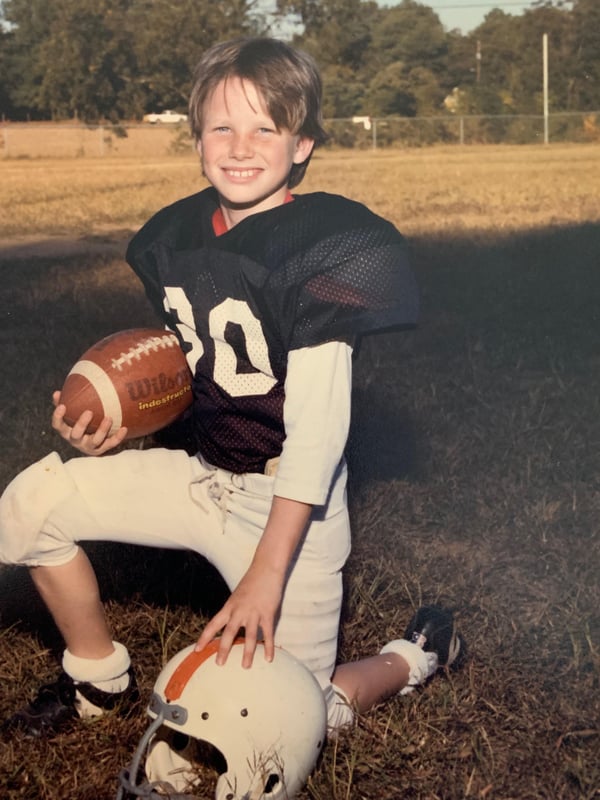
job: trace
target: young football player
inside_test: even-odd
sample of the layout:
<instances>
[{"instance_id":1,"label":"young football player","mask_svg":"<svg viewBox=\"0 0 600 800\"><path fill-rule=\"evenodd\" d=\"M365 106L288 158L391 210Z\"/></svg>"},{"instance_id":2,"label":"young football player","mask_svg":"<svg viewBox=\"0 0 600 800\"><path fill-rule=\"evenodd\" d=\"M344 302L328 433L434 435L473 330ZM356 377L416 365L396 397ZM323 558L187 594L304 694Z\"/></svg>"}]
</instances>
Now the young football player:
<instances>
[{"instance_id":1,"label":"young football player","mask_svg":"<svg viewBox=\"0 0 600 800\"><path fill-rule=\"evenodd\" d=\"M123 441L125 429L109 434L111 419L105 419L96 433L88 434L89 412L69 427L57 392L52 427L83 454L100 458L76 458L63 463L55 452L25 470L6 488L0 504L0 558L4 563L26 564L65 641L62 676L8 721L35 736L56 730L74 718L94 716L130 699L136 690L127 647L111 639L92 567L78 541L101 540L197 550L218 568L232 591L227 602L198 635L197 650L219 636L218 663L224 663L239 631L245 635L243 666L251 669L257 641L262 639L267 660L279 645L301 659L317 677L325 695L332 730L350 722L355 709L361 711L400 691L409 691L455 660L461 647L450 612L434 607L420 609L402 636L365 660L335 666L342 591L341 571L350 549L344 452L349 426L353 345L361 334L416 322L417 294L403 239L394 227L357 202L324 193L291 194L303 176L315 147L325 141L320 109L321 81L312 59L279 40L262 38L231 41L209 49L199 64L190 100L190 120L204 174L212 186L159 211L131 241L126 255L163 323L178 334L194 376L191 426L195 455L176 449L127 450L104 456Z\"/></svg>"}]
</instances>

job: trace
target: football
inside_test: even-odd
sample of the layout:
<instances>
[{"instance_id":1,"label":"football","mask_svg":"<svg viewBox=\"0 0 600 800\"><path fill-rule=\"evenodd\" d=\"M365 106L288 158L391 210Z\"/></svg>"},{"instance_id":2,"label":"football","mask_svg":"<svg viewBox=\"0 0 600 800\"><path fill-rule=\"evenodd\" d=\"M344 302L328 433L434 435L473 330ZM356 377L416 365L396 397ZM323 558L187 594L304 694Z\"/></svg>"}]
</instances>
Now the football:
<instances>
[{"instance_id":1,"label":"football","mask_svg":"<svg viewBox=\"0 0 600 800\"><path fill-rule=\"evenodd\" d=\"M65 422L72 426L84 411L91 410L94 416L86 431L93 434L104 417L110 417L113 423L111 434L123 426L128 427L127 439L133 439L158 431L176 420L192 402L191 373L177 337L174 333L162 329L140 328L121 331L104 338L86 351L68 373L61 391L60 402L66 406Z\"/></svg>"}]
</instances>

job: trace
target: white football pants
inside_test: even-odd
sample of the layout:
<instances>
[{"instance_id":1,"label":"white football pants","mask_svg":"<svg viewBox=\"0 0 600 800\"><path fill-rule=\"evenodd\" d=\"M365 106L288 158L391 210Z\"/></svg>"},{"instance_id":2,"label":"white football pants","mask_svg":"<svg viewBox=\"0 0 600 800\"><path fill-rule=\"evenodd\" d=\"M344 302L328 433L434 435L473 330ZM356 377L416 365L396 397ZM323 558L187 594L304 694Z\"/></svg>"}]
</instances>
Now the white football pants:
<instances>
[{"instance_id":1,"label":"white football pants","mask_svg":"<svg viewBox=\"0 0 600 800\"><path fill-rule=\"evenodd\" d=\"M257 474L236 475L209 466L179 450L126 450L114 456L74 458L64 463L55 452L27 468L10 483L0 500L0 562L33 566L67 564L76 554L78 541L107 541L197 551L219 570L231 590L236 586L248 568L267 521L272 499L273 477ZM274 641L305 663L323 688L328 705L330 727L336 728L352 719L351 709L333 690L330 681L335 665L342 594L341 570L350 550L350 532L345 496L345 466L342 467L327 506L315 508L305 539L290 569Z\"/></svg>"}]
</instances>

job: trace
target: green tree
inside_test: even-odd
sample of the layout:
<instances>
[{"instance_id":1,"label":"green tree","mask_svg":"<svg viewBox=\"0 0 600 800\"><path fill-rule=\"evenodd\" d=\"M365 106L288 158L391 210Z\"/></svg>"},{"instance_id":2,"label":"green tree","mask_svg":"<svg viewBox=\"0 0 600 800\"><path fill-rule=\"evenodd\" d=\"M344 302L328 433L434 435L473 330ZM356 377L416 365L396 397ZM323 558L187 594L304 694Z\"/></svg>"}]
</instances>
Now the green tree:
<instances>
[{"instance_id":1,"label":"green tree","mask_svg":"<svg viewBox=\"0 0 600 800\"><path fill-rule=\"evenodd\" d=\"M570 14L556 6L545 5L525 13L520 22L515 59L515 63L518 69L518 85L515 89L515 106L521 113L530 112L541 113L543 109L543 49L542 42L544 33L548 35L549 51L549 98L551 109L562 110L571 108L571 95L573 62L572 41L572 18Z\"/></svg>"},{"instance_id":2,"label":"green tree","mask_svg":"<svg viewBox=\"0 0 600 800\"><path fill-rule=\"evenodd\" d=\"M280 15L292 13L299 18L304 32L295 39L304 49L315 57L322 68L332 65L345 66L357 71L361 68L371 47L371 37L372 21L382 13L377 4L371 0L302 0L276 0Z\"/></svg>"},{"instance_id":3,"label":"green tree","mask_svg":"<svg viewBox=\"0 0 600 800\"><path fill-rule=\"evenodd\" d=\"M416 109L416 115L436 115L442 112L445 93L441 88L438 79L432 71L422 66L418 66L408 72L407 81L415 101Z\"/></svg>"},{"instance_id":4,"label":"green tree","mask_svg":"<svg viewBox=\"0 0 600 800\"><path fill-rule=\"evenodd\" d=\"M440 113L446 90L444 84L447 74L447 36L441 23L433 10L413 0L403 0L399 5L383 9L372 21L372 46L361 73L365 84L369 86L369 95L366 99L366 107L372 107L372 115L392 114L407 116Z\"/></svg>"},{"instance_id":5,"label":"green tree","mask_svg":"<svg viewBox=\"0 0 600 800\"><path fill-rule=\"evenodd\" d=\"M11 48L12 36L9 31L0 29L0 119L10 119L14 114L14 108L11 96L13 92L16 82L14 73L12 73L10 52Z\"/></svg>"},{"instance_id":6,"label":"green tree","mask_svg":"<svg viewBox=\"0 0 600 800\"><path fill-rule=\"evenodd\" d=\"M38 53L39 65L43 70L38 93L38 106L50 112L53 118L76 117L87 120L102 118L117 119L125 112L120 96L125 70L132 67L126 46L125 32L122 26L126 8L119 8L116 0L63 0L54 3L56 15L49 28L48 34L39 45ZM115 26L115 16L119 19Z\"/></svg>"},{"instance_id":7,"label":"green tree","mask_svg":"<svg viewBox=\"0 0 600 800\"><path fill-rule=\"evenodd\" d=\"M13 25L10 58L12 70L21 76L19 85L12 88L12 102L53 118L77 117L87 120L108 119L115 120L140 115L151 107L185 106L194 65L205 48L219 39L259 31L259 19L252 14L251 0L223 0L217 4L208 0L32 0L6 0L4 9L6 17Z\"/></svg>"},{"instance_id":8,"label":"green tree","mask_svg":"<svg viewBox=\"0 0 600 800\"><path fill-rule=\"evenodd\" d=\"M441 86L448 92L452 91L455 87L464 90L476 83L477 77L477 40L471 36L466 36L454 30L448 33L446 38L447 50L447 64L445 72L440 78Z\"/></svg>"},{"instance_id":9,"label":"green tree","mask_svg":"<svg viewBox=\"0 0 600 800\"><path fill-rule=\"evenodd\" d=\"M3 82L11 76L18 76L18 80L9 79L10 105L14 108L22 108L26 114L34 114L39 111L39 89L43 76L43 68L40 62L40 48L54 16L54 5L43 0L30 0L26 3L22 0L5 0L2 10L5 18L11 25L10 35L6 50L5 64L6 73L3 69Z\"/></svg>"},{"instance_id":10,"label":"green tree","mask_svg":"<svg viewBox=\"0 0 600 800\"><path fill-rule=\"evenodd\" d=\"M363 105L364 99L364 86L357 76L355 72L348 67L335 65L329 65L322 71L323 85L323 114L326 119L341 118L347 118L364 113Z\"/></svg>"},{"instance_id":11,"label":"green tree","mask_svg":"<svg viewBox=\"0 0 600 800\"><path fill-rule=\"evenodd\" d=\"M378 18L374 20L372 38L373 49L372 54L372 63L377 68L389 64L402 62L410 69L424 67L434 74L439 75L446 69L447 43L446 34L440 20L432 9L413 0L403 0L400 4L384 9Z\"/></svg>"},{"instance_id":12,"label":"green tree","mask_svg":"<svg viewBox=\"0 0 600 800\"><path fill-rule=\"evenodd\" d=\"M516 111L516 98L520 88L517 55L519 44L519 18L495 9L485 16L484 22L473 31L468 38L472 41L473 52L478 51L479 57L476 72L475 83L472 87L471 96L475 106L474 112L487 114L510 113Z\"/></svg>"},{"instance_id":13,"label":"green tree","mask_svg":"<svg viewBox=\"0 0 600 800\"><path fill-rule=\"evenodd\" d=\"M460 97L461 112L488 114L541 112L542 96L541 43L544 32L549 36L550 101L552 109L597 110L600 106L600 0L531 0L530 10L518 17L494 8L477 29L465 37L457 31L446 32L433 9L417 0L403 0L392 7L382 7L372 0L275 0L280 17L294 13L300 21L293 40L314 55L322 70L324 82L324 108L326 117L438 114L447 95ZM11 26L0 29L0 114L40 117L78 117L86 120L138 118L145 112L165 108L185 109L195 65L206 47L226 38L267 32L266 20L259 14L260 0L99 0L0 0L0 10Z\"/></svg>"},{"instance_id":14,"label":"green tree","mask_svg":"<svg viewBox=\"0 0 600 800\"><path fill-rule=\"evenodd\" d=\"M185 108L191 85L193 70L203 51L216 42L238 36L264 32L264 21L253 13L252 4L246 0L221 0L218 4L208 0L135 0L129 14L130 43L138 66L137 80L145 88L146 110L162 108Z\"/></svg>"},{"instance_id":15,"label":"green tree","mask_svg":"<svg viewBox=\"0 0 600 800\"><path fill-rule=\"evenodd\" d=\"M573 106L579 110L600 110L600 3L596 0L577 0L574 6L572 14L573 20L573 75L572 98Z\"/></svg>"},{"instance_id":16,"label":"green tree","mask_svg":"<svg viewBox=\"0 0 600 800\"><path fill-rule=\"evenodd\" d=\"M403 62L394 62L386 66L374 75L369 85L369 90L365 99L365 107L368 114L373 117L392 115L413 117L417 110L417 103L413 89L408 78L408 71Z\"/></svg>"}]
</instances>

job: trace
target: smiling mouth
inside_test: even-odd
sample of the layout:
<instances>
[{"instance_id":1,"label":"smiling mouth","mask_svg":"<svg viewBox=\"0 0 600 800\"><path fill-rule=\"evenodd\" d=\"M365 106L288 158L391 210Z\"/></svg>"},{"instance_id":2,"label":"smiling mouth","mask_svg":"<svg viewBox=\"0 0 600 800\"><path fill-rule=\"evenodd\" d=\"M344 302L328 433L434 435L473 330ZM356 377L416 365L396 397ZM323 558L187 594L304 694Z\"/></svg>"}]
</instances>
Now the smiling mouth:
<instances>
[{"instance_id":1,"label":"smiling mouth","mask_svg":"<svg viewBox=\"0 0 600 800\"><path fill-rule=\"evenodd\" d=\"M225 168L224 171L229 177L234 178L241 179L254 177L256 175L261 171L257 168L241 169L237 169Z\"/></svg>"}]
</instances>

